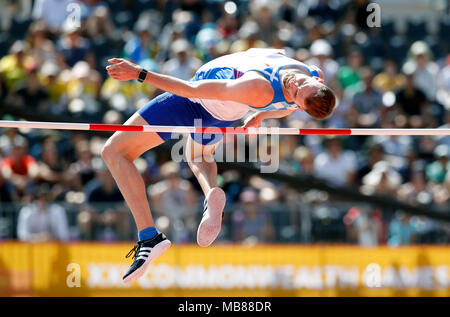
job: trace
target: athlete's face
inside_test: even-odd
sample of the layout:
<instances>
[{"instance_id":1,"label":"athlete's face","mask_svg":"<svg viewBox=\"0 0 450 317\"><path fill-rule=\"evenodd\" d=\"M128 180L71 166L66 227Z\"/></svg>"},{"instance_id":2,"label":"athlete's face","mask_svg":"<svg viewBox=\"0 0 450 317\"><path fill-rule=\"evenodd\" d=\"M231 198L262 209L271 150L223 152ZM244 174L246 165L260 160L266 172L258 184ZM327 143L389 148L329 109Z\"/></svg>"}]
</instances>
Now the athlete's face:
<instances>
[{"instance_id":1,"label":"athlete's face","mask_svg":"<svg viewBox=\"0 0 450 317\"><path fill-rule=\"evenodd\" d=\"M320 88L322 84L315 78L300 74L296 74L293 76L289 76L286 82L285 86L288 94L291 99L290 102L294 102L301 110L306 109L305 102L304 102L307 97L314 93Z\"/></svg>"}]
</instances>

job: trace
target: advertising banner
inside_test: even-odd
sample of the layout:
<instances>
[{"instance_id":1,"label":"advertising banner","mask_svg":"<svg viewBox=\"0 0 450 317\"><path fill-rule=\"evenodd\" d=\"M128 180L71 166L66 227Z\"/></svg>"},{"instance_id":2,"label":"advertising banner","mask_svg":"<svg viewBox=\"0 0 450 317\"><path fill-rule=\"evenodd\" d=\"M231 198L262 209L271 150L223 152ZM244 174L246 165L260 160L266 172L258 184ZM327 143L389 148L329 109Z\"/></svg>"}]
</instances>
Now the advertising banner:
<instances>
[{"instance_id":1,"label":"advertising banner","mask_svg":"<svg viewBox=\"0 0 450 317\"><path fill-rule=\"evenodd\" d=\"M65 244L53 243L29 244L14 242L2 242L0 246L0 296L7 296L223 296L419 296L450 296L450 248L443 246L427 246L362 248L357 246L312 246L290 245L265 245L249 247L234 245L218 245L207 248L201 248L195 245L183 245L173 246L160 258L150 265L145 275L130 285L122 283L122 276L132 262L124 257L133 245L125 243L110 244L106 243L73 243Z\"/></svg>"}]
</instances>

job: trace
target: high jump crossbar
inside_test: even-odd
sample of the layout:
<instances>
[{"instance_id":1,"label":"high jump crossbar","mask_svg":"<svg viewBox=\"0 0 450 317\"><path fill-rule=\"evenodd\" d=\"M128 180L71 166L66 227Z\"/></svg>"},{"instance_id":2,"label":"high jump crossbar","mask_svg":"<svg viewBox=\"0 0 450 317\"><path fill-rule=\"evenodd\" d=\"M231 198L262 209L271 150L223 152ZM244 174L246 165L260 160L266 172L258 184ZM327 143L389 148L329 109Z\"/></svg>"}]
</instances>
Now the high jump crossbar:
<instances>
[{"instance_id":1,"label":"high jump crossbar","mask_svg":"<svg viewBox=\"0 0 450 317\"><path fill-rule=\"evenodd\" d=\"M14 128L37 129L60 130L104 131L120 131L143 132L189 133L194 133L211 134L216 133L231 134L262 135L367 135L394 135L427 136L425 135L437 136L450 135L450 129L382 129L358 128L354 129L348 128L333 129L301 128L290 128L262 127L258 128L224 127L173 126L128 125L114 124L65 123L59 122L15 121L0 120L0 128Z\"/></svg>"}]
</instances>

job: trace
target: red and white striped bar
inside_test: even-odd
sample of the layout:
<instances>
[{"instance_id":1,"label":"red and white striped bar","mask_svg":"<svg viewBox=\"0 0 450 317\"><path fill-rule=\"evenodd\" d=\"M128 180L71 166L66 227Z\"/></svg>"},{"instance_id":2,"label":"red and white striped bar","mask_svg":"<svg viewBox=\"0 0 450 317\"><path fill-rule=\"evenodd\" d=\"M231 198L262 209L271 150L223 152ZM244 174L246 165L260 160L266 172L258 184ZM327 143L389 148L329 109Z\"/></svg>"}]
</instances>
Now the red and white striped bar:
<instances>
[{"instance_id":1,"label":"red and white striped bar","mask_svg":"<svg viewBox=\"0 0 450 317\"><path fill-rule=\"evenodd\" d=\"M446 135L450 135L450 129L308 129L286 128L269 128L265 127L255 128L223 127L204 127L182 126L160 126L138 125L102 124L76 123L46 122L20 121L12 121L0 120L0 128L15 128L38 129L63 130L105 131L159 132L178 133L210 133L239 134L286 135L384 135L439 136Z\"/></svg>"}]
</instances>

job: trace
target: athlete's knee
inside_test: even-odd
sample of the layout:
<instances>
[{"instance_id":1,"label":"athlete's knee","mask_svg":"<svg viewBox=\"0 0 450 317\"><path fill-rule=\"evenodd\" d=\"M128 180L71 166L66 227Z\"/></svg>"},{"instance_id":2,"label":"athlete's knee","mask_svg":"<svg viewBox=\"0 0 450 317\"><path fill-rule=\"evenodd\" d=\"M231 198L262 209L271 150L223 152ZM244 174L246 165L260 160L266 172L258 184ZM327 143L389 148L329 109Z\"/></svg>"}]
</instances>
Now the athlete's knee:
<instances>
[{"instance_id":1,"label":"athlete's knee","mask_svg":"<svg viewBox=\"0 0 450 317\"><path fill-rule=\"evenodd\" d=\"M101 150L101 155L103 159L107 164L111 162L116 155L116 152L113 145L109 142L108 142L104 144Z\"/></svg>"},{"instance_id":2,"label":"athlete's knee","mask_svg":"<svg viewBox=\"0 0 450 317\"><path fill-rule=\"evenodd\" d=\"M101 152L101 155L103 159L107 165L110 165L116 161L120 157L124 157L124 155L115 142L110 139L103 145Z\"/></svg>"}]
</instances>

